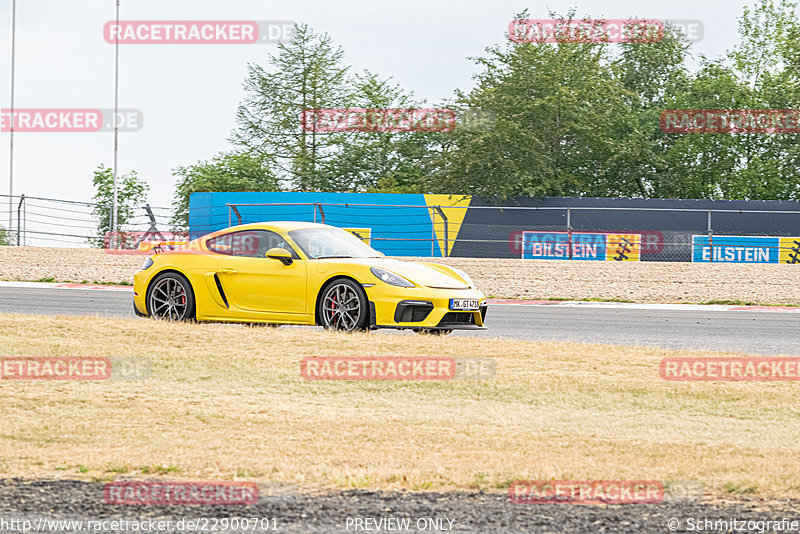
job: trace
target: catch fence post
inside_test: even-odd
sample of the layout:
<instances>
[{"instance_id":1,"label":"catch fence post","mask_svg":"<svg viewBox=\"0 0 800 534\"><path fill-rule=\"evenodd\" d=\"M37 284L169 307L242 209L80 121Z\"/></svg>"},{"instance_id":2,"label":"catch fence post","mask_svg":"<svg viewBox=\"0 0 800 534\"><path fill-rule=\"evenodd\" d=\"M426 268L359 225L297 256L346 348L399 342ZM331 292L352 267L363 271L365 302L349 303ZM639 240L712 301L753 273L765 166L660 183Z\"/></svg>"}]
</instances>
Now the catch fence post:
<instances>
[{"instance_id":1,"label":"catch fence post","mask_svg":"<svg viewBox=\"0 0 800 534\"><path fill-rule=\"evenodd\" d=\"M572 236L571 213L571 207L566 207L567 213L567 223L568 243L569 259L571 260L573 259Z\"/></svg>"},{"instance_id":2,"label":"catch fence post","mask_svg":"<svg viewBox=\"0 0 800 534\"><path fill-rule=\"evenodd\" d=\"M447 257L449 254L449 234L448 219L440 206L432 206L435 210L441 217L443 222L444 238L445 245L442 251L442 257Z\"/></svg>"},{"instance_id":3,"label":"catch fence post","mask_svg":"<svg viewBox=\"0 0 800 534\"><path fill-rule=\"evenodd\" d=\"M435 218L436 214L435 210L431 210L431 217L432 221L431 232L432 232L431 237L431 250L430 257L434 258L435 250L435 244L436 240L435 231Z\"/></svg>"},{"instance_id":4,"label":"catch fence post","mask_svg":"<svg viewBox=\"0 0 800 534\"><path fill-rule=\"evenodd\" d=\"M229 206L231 207L230 208L233 212L237 218L237 225L241 225L243 224L243 220L241 215L238 209L237 205L233 204ZM230 214L229 217L230 219Z\"/></svg>"},{"instance_id":5,"label":"catch fence post","mask_svg":"<svg viewBox=\"0 0 800 534\"><path fill-rule=\"evenodd\" d=\"M20 201L18 205L17 214L17 234L16 236L17 246L20 246L21 240L22 229L21 220L21 214L22 210L25 200L25 196L23 193L20 198Z\"/></svg>"},{"instance_id":6,"label":"catch fence post","mask_svg":"<svg viewBox=\"0 0 800 534\"><path fill-rule=\"evenodd\" d=\"M109 227L108 238L109 236L108 245L108 249L115 249L116 242L114 238L115 235L113 225L113 205L109 211Z\"/></svg>"},{"instance_id":7,"label":"catch fence post","mask_svg":"<svg viewBox=\"0 0 800 534\"><path fill-rule=\"evenodd\" d=\"M710 255L710 262L712 263L714 262L713 251L713 240L712 217L712 210L709 209L707 216L707 229L709 245Z\"/></svg>"}]
</instances>

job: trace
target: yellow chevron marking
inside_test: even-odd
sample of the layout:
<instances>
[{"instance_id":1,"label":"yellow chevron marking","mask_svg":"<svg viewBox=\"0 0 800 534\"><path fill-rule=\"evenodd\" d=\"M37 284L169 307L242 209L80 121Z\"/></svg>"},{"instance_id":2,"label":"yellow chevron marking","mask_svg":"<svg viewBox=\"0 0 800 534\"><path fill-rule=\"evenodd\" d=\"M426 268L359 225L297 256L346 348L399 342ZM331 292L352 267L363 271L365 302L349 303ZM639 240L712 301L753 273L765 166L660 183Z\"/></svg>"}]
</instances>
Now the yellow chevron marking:
<instances>
[{"instance_id":1,"label":"yellow chevron marking","mask_svg":"<svg viewBox=\"0 0 800 534\"><path fill-rule=\"evenodd\" d=\"M468 208L471 202L471 196L437 194L424 194L426 203L429 207L429 211L440 250L443 251L443 256L449 256L459 232ZM447 236L445 236L445 224L440 214L431 206L441 206L442 211L447 219Z\"/></svg>"}]
</instances>

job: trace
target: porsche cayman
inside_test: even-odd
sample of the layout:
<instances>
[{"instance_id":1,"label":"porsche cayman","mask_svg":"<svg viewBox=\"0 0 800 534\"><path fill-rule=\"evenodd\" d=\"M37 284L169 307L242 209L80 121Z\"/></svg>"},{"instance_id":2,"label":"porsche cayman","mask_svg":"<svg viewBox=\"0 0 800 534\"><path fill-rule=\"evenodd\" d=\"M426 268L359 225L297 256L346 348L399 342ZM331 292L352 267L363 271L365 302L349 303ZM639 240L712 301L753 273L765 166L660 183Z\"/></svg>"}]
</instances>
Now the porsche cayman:
<instances>
[{"instance_id":1,"label":"porsche cayman","mask_svg":"<svg viewBox=\"0 0 800 534\"><path fill-rule=\"evenodd\" d=\"M403 261L386 257L350 232L329 225L301 222L269 222L235 226L203 236L173 250L157 250L134 275L134 310L137 315L169 320L187 320L275 325L320 325L327 329L353 331L383 328L411 329L420 333L447 334L456 329L483 329L487 309L484 297L467 274L456 268L435 263Z\"/></svg>"}]
</instances>

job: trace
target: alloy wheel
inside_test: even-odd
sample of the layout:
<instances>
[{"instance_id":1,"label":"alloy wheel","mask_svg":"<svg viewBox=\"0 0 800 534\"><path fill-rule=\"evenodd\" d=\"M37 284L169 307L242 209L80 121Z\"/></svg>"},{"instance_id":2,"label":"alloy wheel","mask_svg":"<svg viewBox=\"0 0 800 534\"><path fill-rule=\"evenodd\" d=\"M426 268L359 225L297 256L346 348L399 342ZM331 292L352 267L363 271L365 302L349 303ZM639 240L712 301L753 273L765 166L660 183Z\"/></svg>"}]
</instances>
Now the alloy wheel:
<instances>
[{"instance_id":1,"label":"alloy wheel","mask_svg":"<svg viewBox=\"0 0 800 534\"><path fill-rule=\"evenodd\" d=\"M322 303L322 317L324 322L324 326L328 328L349 332L357 329L362 315L362 309L360 297L352 287L343 283L336 283L327 289L324 295Z\"/></svg>"},{"instance_id":2,"label":"alloy wheel","mask_svg":"<svg viewBox=\"0 0 800 534\"><path fill-rule=\"evenodd\" d=\"M150 296L149 308L153 317L161 319L180 321L186 318L188 306L187 290L184 286L178 279L171 277L166 277L156 282L151 291Z\"/></svg>"}]
</instances>

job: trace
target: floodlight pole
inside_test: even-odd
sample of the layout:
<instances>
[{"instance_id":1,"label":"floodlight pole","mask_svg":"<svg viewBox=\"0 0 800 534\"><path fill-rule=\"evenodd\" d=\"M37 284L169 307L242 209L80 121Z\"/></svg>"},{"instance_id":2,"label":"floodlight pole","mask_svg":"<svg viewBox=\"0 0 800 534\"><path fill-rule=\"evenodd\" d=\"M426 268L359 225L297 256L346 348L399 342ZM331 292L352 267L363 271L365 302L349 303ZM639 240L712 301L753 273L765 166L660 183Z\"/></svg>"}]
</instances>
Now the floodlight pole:
<instances>
[{"instance_id":1,"label":"floodlight pole","mask_svg":"<svg viewBox=\"0 0 800 534\"><path fill-rule=\"evenodd\" d=\"M119 73L119 18L120 0L116 0L115 52L115 81L114 114L113 120L114 128L114 146L113 169L113 193L110 234L110 248L117 248L117 242L116 235L118 220L118 132L118 107Z\"/></svg>"},{"instance_id":2,"label":"floodlight pole","mask_svg":"<svg viewBox=\"0 0 800 534\"><path fill-rule=\"evenodd\" d=\"M13 185L14 163L14 135L15 113L14 103L15 85L15 33L16 11L16 0L12 0L11 42L11 78L10 101L10 141L9 164L9 175L8 224L8 243L12 244L13 212Z\"/></svg>"}]
</instances>

